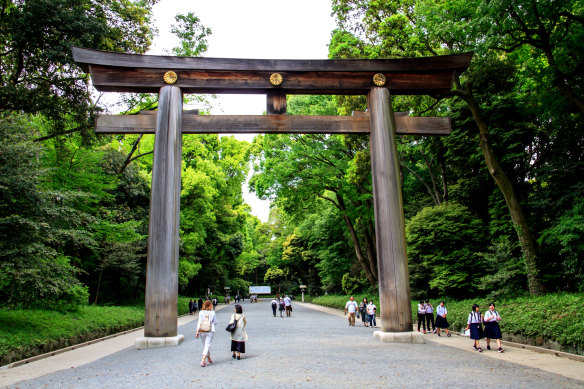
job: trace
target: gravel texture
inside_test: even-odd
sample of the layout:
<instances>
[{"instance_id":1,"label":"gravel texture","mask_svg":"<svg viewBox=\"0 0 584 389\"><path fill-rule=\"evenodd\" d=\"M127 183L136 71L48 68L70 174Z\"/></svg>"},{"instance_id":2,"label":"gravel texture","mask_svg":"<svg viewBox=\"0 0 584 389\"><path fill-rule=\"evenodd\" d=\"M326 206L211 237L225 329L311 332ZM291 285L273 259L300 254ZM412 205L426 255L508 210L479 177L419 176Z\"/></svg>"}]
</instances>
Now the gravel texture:
<instances>
[{"instance_id":1,"label":"gravel texture","mask_svg":"<svg viewBox=\"0 0 584 389\"><path fill-rule=\"evenodd\" d=\"M583 388L583 382L513 363L494 360L476 352L463 350L428 342L422 345L381 343L372 337L373 328L363 328L358 320L356 327L349 327L346 319L293 304L294 310L290 318L273 317L269 302L242 303L247 319L247 331L249 338L242 360L231 359L229 335L224 329L233 311L230 307L217 311L218 323L211 351L214 363L204 368L199 365L202 349L201 341L194 338L195 320L179 328L179 333L185 335L185 342L177 347L140 350L128 348L91 363L9 386L11 388L174 388L358 388L444 387L469 388Z\"/></svg>"}]
</instances>

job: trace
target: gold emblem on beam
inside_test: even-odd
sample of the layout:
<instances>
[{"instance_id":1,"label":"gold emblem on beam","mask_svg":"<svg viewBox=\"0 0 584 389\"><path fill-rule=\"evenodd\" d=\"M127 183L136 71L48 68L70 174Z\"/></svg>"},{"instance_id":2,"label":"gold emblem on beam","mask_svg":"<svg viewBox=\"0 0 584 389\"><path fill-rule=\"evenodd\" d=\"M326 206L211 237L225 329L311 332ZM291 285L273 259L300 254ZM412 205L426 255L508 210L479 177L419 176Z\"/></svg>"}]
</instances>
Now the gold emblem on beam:
<instances>
[{"instance_id":1,"label":"gold emblem on beam","mask_svg":"<svg viewBox=\"0 0 584 389\"><path fill-rule=\"evenodd\" d=\"M376 86L384 86L386 83L386 78L383 74L379 73L378 73L373 76L373 81Z\"/></svg>"},{"instance_id":2,"label":"gold emblem on beam","mask_svg":"<svg viewBox=\"0 0 584 389\"><path fill-rule=\"evenodd\" d=\"M283 78L281 74L277 73L273 73L270 77L270 83L275 86L278 86L282 84L283 80Z\"/></svg>"},{"instance_id":3,"label":"gold emblem on beam","mask_svg":"<svg viewBox=\"0 0 584 389\"><path fill-rule=\"evenodd\" d=\"M168 71L164 74L163 79L166 84L174 84L177 80L178 79L177 74L173 71Z\"/></svg>"}]
</instances>

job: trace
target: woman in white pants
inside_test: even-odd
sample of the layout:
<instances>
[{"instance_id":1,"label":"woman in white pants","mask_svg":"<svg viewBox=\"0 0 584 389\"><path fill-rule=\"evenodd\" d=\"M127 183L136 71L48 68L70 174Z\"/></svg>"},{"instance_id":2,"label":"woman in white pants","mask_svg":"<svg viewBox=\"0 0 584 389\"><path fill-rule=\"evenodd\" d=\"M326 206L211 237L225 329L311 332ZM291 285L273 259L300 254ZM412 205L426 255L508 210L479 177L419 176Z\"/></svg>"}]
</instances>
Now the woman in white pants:
<instances>
[{"instance_id":1,"label":"woman in white pants","mask_svg":"<svg viewBox=\"0 0 584 389\"><path fill-rule=\"evenodd\" d=\"M196 338L200 337L203 344L203 348L201 364L202 367L206 367L208 364L213 362L210 356L210 348L213 338L215 330L216 318L215 311L213 311L213 306L211 300L206 300L204 303L202 308L199 313L199 318L196 331Z\"/></svg>"}]
</instances>

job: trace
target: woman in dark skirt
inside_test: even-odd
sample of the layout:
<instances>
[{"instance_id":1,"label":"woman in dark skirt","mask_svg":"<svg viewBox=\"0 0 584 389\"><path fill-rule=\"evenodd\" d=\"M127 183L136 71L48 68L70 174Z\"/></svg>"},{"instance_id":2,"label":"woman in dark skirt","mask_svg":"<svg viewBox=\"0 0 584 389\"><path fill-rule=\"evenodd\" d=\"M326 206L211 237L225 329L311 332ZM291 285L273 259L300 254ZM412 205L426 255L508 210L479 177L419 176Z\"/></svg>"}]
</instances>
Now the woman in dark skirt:
<instances>
[{"instance_id":1,"label":"woman in dark skirt","mask_svg":"<svg viewBox=\"0 0 584 389\"><path fill-rule=\"evenodd\" d=\"M436 312L436 327L438 336L441 336L440 331L441 329L445 329L447 336L450 337L451 335L448 329L449 325L448 320L447 322L446 316L448 312L444 304L444 301L441 301L439 306L437 307Z\"/></svg>"},{"instance_id":2,"label":"woman in dark skirt","mask_svg":"<svg viewBox=\"0 0 584 389\"><path fill-rule=\"evenodd\" d=\"M479 340L484 337L483 332L482 324L483 320L483 316L480 312L478 304L473 304L471 313L469 315L466 329L470 329L470 337L474 342L473 349L479 352L484 351L480 347Z\"/></svg>"},{"instance_id":3,"label":"woman in dark skirt","mask_svg":"<svg viewBox=\"0 0 584 389\"><path fill-rule=\"evenodd\" d=\"M360 302L359 309L364 327L368 327L369 320L367 312L367 309L368 301L365 297L361 303Z\"/></svg>"},{"instance_id":4,"label":"woman in dark skirt","mask_svg":"<svg viewBox=\"0 0 584 389\"><path fill-rule=\"evenodd\" d=\"M485 327L484 334L487 344L487 350L490 350L490 340L493 339L497 340L498 352L503 352L501 345L501 340L502 336L500 328L498 322L502 320L499 314L495 309L495 304L490 302L489 309L485 314L484 319Z\"/></svg>"},{"instance_id":5,"label":"woman in dark skirt","mask_svg":"<svg viewBox=\"0 0 584 389\"><path fill-rule=\"evenodd\" d=\"M248 338L245 329L246 324L246 319L242 311L242 306L236 303L235 308L235 312L232 316L230 322L231 324L235 320L237 320L236 330L230 334L231 340L231 344L232 358L237 358L239 361L241 358L241 353L245 353L245 342Z\"/></svg>"}]
</instances>

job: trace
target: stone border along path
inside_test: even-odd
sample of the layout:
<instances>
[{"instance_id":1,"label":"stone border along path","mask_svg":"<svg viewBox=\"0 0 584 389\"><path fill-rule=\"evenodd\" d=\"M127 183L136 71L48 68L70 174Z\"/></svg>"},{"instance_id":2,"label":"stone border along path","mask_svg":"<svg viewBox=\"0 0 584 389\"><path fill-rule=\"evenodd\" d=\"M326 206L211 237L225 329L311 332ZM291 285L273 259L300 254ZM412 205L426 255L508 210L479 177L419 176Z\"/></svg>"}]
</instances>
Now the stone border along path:
<instances>
[{"instance_id":1,"label":"stone border along path","mask_svg":"<svg viewBox=\"0 0 584 389\"><path fill-rule=\"evenodd\" d=\"M202 387L235 388L284 388L295 387L318 388L342 388L365 387L377 388L422 386L427 387L445 386L471 388L479 387L532 388L582 388L584 384L584 365L579 362L509 346L503 355L493 351L473 352L469 339L455 336L450 338L425 335L425 345L411 344L381 343L372 337L373 329L360 327L349 327L342 312L310 304L295 303L291 318L273 317L268 302L251 304L247 301L242 304L247 318L249 340L246 345L247 352L241 361L231 359L229 335L224 329L232 313L233 305L217 311L218 323L211 353L214 363L203 369L199 364L202 349L201 342L193 336L196 323L193 316L181 318L179 333L185 335L185 342L178 347L136 350L132 346L137 334L128 334L11 369L0 370L0 385L12 388L179 388ZM549 373L554 367L557 374Z\"/></svg>"}]
</instances>

